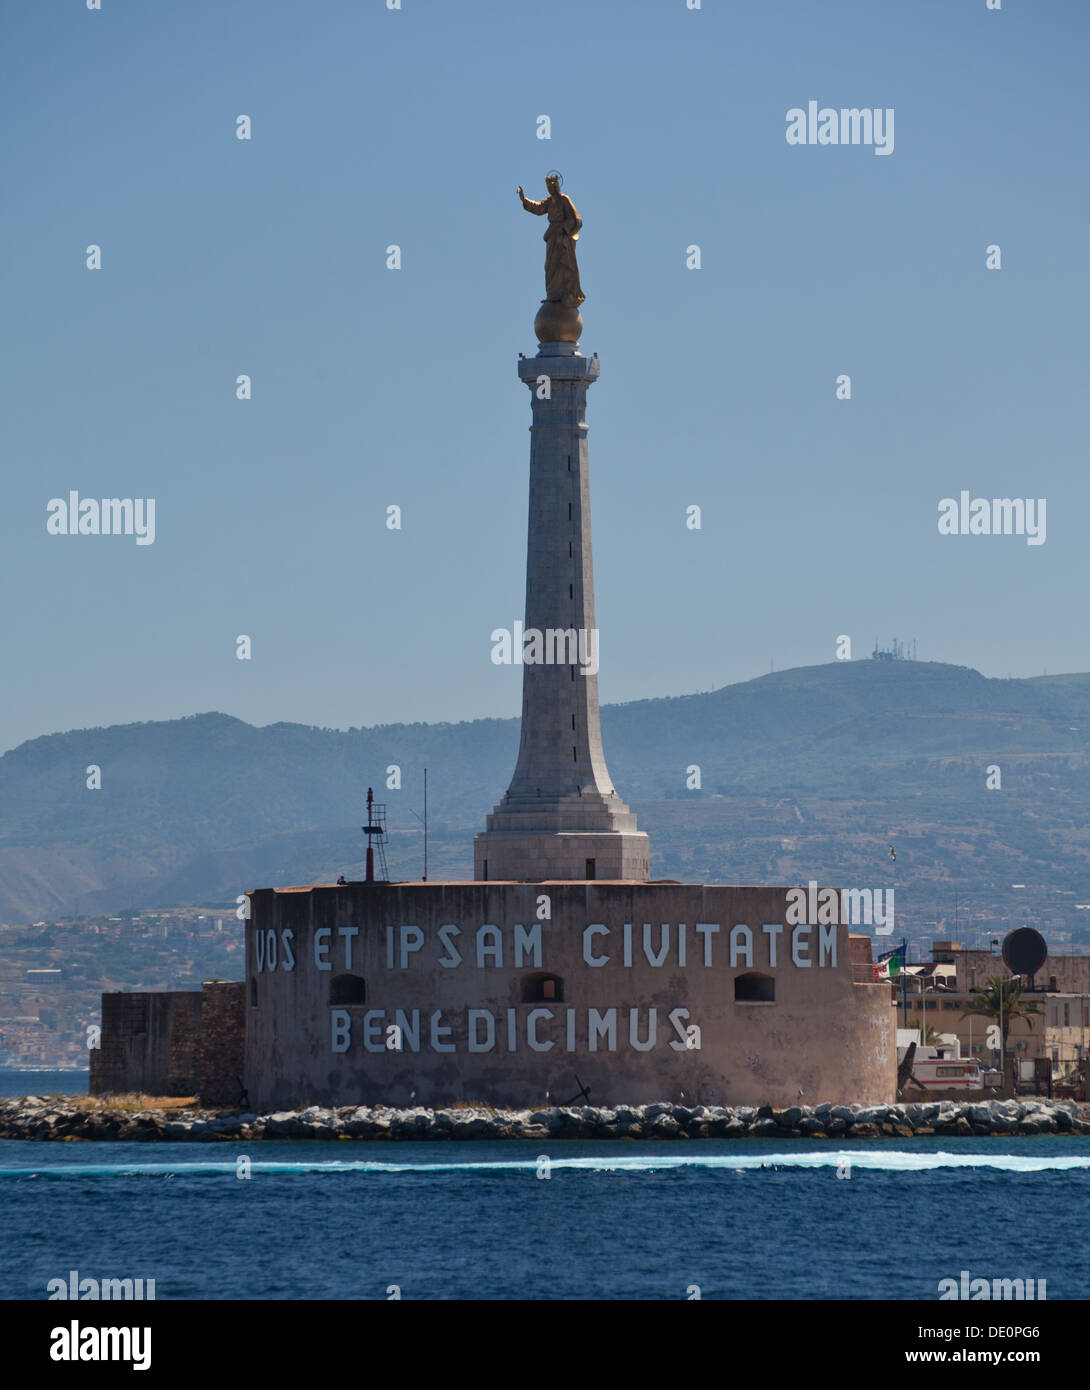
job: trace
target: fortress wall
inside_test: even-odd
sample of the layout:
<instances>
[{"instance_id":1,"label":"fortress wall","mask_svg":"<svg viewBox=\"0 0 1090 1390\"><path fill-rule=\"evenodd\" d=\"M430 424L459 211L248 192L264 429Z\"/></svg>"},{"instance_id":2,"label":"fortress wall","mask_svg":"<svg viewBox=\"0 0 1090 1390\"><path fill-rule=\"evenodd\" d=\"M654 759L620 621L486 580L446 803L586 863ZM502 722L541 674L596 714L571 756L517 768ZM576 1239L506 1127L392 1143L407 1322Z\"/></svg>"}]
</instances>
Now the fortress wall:
<instances>
[{"instance_id":1,"label":"fortress wall","mask_svg":"<svg viewBox=\"0 0 1090 1390\"><path fill-rule=\"evenodd\" d=\"M198 1093L202 1106L235 1106L239 1100L244 1069L245 1035L245 982L216 982L204 983L197 1059Z\"/></svg>"},{"instance_id":2,"label":"fortress wall","mask_svg":"<svg viewBox=\"0 0 1090 1390\"><path fill-rule=\"evenodd\" d=\"M90 1094L139 1092L159 1096L192 1096L197 1091L197 1044L200 1032L202 997L196 990L155 993L110 993L102 995L102 1032L99 1048L90 1050Z\"/></svg>"},{"instance_id":3,"label":"fortress wall","mask_svg":"<svg viewBox=\"0 0 1090 1390\"><path fill-rule=\"evenodd\" d=\"M888 986L853 983L849 926L789 926L785 889L595 881L533 884L479 883L364 885L254 891L247 925L246 1082L252 1108L361 1103L443 1105L459 1099L525 1107L567 1101L585 1084L593 1104L645 1103L652 1100L739 1105L834 1102L891 1103L895 1094L896 1053ZM735 979L758 975L771 982L775 999L736 1000ZM524 997L546 987L549 975L560 998ZM363 1002L340 1001L362 981ZM624 923L633 927L626 949Z\"/></svg>"}]
</instances>

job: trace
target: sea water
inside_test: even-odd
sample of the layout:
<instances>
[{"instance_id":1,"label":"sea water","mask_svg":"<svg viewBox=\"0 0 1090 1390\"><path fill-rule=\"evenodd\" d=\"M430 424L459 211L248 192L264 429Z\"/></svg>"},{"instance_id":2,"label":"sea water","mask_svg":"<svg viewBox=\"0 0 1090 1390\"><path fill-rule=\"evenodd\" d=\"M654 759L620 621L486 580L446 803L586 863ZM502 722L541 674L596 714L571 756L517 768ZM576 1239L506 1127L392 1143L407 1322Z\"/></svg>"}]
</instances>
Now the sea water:
<instances>
[{"instance_id":1,"label":"sea water","mask_svg":"<svg viewBox=\"0 0 1090 1390\"><path fill-rule=\"evenodd\" d=\"M46 1096L56 1094L66 1095L87 1094L89 1084L89 1069L32 1069L0 1068L0 1097L6 1098L30 1095Z\"/></svg>"},{"instance_id":2,"label":"sea water","mask_svg":"<svg viewBox=\"0 0 1090 1390\"><path fill-rule=\"evenodd\" d=\"M943 1278L1045 1279L1048 1301L1090 1297L1090 1136L816 1142L798 1141L320 1143L231 1141L214 1144L0 1142L0 1298L44 1299L52 1279L154 1278L157 1299L736 1299L936 1299Z\"/></svg>"}]
</instances>

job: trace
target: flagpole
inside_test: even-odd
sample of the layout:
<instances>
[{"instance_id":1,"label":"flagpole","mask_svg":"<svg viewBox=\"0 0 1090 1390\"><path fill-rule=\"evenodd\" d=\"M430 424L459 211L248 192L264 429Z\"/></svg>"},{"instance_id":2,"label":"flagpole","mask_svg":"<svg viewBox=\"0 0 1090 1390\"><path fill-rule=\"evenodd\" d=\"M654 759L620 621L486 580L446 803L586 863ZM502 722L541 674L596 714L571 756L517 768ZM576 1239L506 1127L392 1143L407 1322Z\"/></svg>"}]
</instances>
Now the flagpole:
<instances>
[{"instance_id":1,"label":"flagpole","mask_svg":"<svg viewBox=\"0 0 1090 1390\"><path fill-rule=\"evenodd\" d=\"M906 1030L908 1025L907 1014L907 940L903 936L901 946L902 1005L903 1004L904 1027ZM921 1023L921 1050L924 1036Z\"/></svg>"}]
</instances>

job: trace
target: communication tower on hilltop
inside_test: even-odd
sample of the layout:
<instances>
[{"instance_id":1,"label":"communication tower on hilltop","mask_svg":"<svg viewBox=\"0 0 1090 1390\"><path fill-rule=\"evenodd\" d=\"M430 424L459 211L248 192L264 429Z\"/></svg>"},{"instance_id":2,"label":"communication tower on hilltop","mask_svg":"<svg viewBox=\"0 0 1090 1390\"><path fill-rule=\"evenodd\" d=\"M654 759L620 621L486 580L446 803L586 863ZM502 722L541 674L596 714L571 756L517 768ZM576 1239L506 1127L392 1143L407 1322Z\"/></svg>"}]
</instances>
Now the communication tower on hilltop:
<instances>
[{"instance_id":1,"label":"communication tower on hilltop","mask_svg":"<svg viewBox=\"0 0 1090 1390\"><path fill-rule=\"evenodd\" d=\"M904 643L895 638L888 649L880 649L877 638L871 655L871 659L886 661L917 660L917 641L913 639L907 656Z\"/></svg>"},{"instance_id":2,"label":"communication tower on hilltop","mask_svg":"<svg viewBox=\"0 0 1090 1390\"><path fill-rule=\"evenodd\" d=\"M386 804L374 803L373 790L369 786L366 801L367 813L365 825L361 828L367 837L365 881L369 883L378 881L388 882L388 872L385 853L385 846L387 837L386 824ZM375 872L375 851L377 851L381 877L376 881Z\"/></svg>"}]
</instances>

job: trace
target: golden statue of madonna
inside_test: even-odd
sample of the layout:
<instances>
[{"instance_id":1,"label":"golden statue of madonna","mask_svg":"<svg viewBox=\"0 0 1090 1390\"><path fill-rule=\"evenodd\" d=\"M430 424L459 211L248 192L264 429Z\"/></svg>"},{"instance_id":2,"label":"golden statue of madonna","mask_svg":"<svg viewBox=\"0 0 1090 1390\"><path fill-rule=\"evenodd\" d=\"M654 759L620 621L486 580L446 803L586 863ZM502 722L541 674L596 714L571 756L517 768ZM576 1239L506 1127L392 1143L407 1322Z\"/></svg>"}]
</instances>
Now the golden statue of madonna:
<instances>
[{"instance_id":1,"label":"golden statue of madonna","mask_svg":"<svg viewBox=\"0 0 1090 1390\"><path fill-rule=\"evenodd\" d=\"M577 342L582 328L579 306L586 299L581 289L575 246L583 224L571 199L561 192L561 176L554 173L546 176L547 197L540 201L528 200L520 186L516 191L525 210L539 216L548 216L549 225L544 235L546 246L545 272L546 294L535 321L535 330L540 341Z\"/></svg>"}]
</instances>

